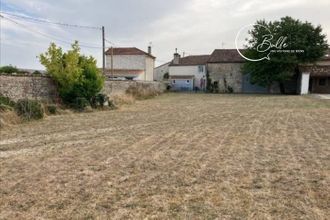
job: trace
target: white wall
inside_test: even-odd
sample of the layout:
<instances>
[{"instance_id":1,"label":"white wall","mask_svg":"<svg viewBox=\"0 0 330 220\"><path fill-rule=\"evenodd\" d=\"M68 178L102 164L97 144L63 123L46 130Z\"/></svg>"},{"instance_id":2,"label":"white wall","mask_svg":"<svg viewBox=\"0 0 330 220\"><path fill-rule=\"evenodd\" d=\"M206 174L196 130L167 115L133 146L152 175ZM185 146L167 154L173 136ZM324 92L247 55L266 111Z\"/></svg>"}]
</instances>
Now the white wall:
<instances>
[{"instance_id":1,"label":"white wall","mask_svg":"<svg viewBox=\"0 0 330 220\"><path fill-rule=\"evenodd\" d=\"M114 65L113 68L116 69L125 69L144 70L145 68L145 62L146 56L144 55L114 55L113 57L113 61ZM106 68L111 68L111 57L112 56L108 55L106 57Z\"/></svg>"},{"instance_id":2,"label":"white wall","mask_svg":"<svg viewBox=\"0 0 330 220\"><path fill-rule=\"evenodd\" d=\"M145 71L146 77L145 75L145 80L149 81L153 81L154 79L154 70L155 62L154 62L155 60L150 57L146 57L145 62Z\"/></svg>"},{"instance_id":3,"label":"white wall","mask_svg":"<svg viewBox=\"0 0 330 220\"><path fill-rule=\"evenodd\" d=\"M140 80L153 81L154 65L154 59L148 56L144 55L114 55L113 58L113 67L114 69L133 70L143 70L143 73L138 76L135 80ZM106 59L106 68L109 69L111 68L111 56L107 54Z\"/></svg>"},{"instance_id":4,"label":"white wall","mask_svg":"<svg viewBox=\"0 0 330 220\"><path fill-rule=\"evenodd\" d=\"M309 90L309 83L310 77L310 73L302 73L301 76L300 94L303 95L308 94Z\"/></svg>"},{"instance_id":5,"label":"white wall","mask_svg":"<svg viewBox=\"0 0 330 220\"><path fill-rule=\"evenodd\" d=\"M206 65L200 65L203 66L203 72L199 72L199 70L198 65L195 66L170 66L169 69L169 75L172 76L176 75L181 76L193 75L194 77L194 88L196 85L199 89L200 87L200 79L204 77L205 81L206 79Z\"/></svg>"},{"instance_id":6,"label":"white wall","mask_svg":"<svg viewBox=\"0 0 330 220\"><path fill-rule=\"evenodd\" d=\"M157 81L162 81L164 77L165 72L166 73L169 73L169 63L167 63L155 68L154 71L154 80Z\"/></svg>"}]
</instances>

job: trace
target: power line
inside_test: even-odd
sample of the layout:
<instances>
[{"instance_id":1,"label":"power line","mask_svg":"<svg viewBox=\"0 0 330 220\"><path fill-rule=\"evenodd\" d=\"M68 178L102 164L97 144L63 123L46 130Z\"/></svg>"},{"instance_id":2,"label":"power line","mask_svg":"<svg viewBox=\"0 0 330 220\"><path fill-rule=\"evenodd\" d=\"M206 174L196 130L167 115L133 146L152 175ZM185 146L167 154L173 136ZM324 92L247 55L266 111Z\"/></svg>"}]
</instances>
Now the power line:
<instances>
[{"instance_id":1,"label":"power line","mask_svg":"<svg viewBox=\"0 0 330 220\"><path fill-rule=\"evenodd\" d=\"M27 30L31 32L33 32L43 36L44 37L54 40L71 45L72 43L72 42L65 40L52 36L31 28L16 21L10 18L4 16L0 14L1 18L5 19ZM92 46L81 44L79 45L82 47L95 49L99 49L103 47L100 46Z\"/></svg>"},{"instance_id":2,"label":"power line","mask_svg":"<svg viewBox=\"0 0 330 220\"><path fill-rule=\"evenodd\" d=\"M114 46L116 46L116 44L109 40L105 38L105 41L110 44Z\"/></svg>"},{"instance_id":3,"label":"power line","mask_svg":"<svg viewBox=\"0 0 330 220\"><path fill-rule=\"evenodd\" d=\"M56 22L43 19L32 17L15 14L2 11L0 13L1 13L18 18L27 20L31 22L45 23L50 24L59 25L67 27L77 28L94 29L100 30L102 29L101 27L91 26L80 25L64 23L60 22Z\"/></svg>"}]
</instances>

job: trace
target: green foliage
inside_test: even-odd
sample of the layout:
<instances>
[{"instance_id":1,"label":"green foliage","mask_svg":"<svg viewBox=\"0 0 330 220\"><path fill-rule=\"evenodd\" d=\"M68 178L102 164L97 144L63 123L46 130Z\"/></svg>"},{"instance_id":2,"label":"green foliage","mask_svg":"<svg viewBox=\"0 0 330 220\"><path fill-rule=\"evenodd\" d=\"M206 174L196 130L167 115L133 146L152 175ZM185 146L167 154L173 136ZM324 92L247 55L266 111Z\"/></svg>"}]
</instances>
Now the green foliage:
<instances>
[{"instance_id":1,"label":"green foliage","mask_svg":"<svg viewBox=\"0 0 330 220\"><path fill-rule=\"evenodd\" d=\"M22 117L26 120L37 119L39 119L43 118L44 114L44 110L42 104L39 102L35 100L21 99L22 100L18 100L15 106L16 111L18 115Z\"/></svg>"},{"instance_id":2,"label":"green foliage","mask_svg":"<svg viewBox=\"0 0 330 220\"><path fill-rule=\"evenodd\" d=\"M169 79L169 73L168 72L163 75L163 79L165 79L165 80Z\"/></svg>"},{"instance_id":3,"label":"green foliage","mask_svg":"<svg viewBox=\"0 0 330 220\"><path fill-rule=\"evenodd\" d=\"M214 81L213 84L212 89L213 87L213 92L215 93L219 93L219 82L218 81Z\"/></svg>"},{"instance_id":4,"label":"green foliage","mask_svg":"<svg viewBox=\"0 0 330 220\"><path fill-rule=\"evenodd\" d=\"M90 103L89 102L86 98L82 97L76 97L71 105L73 108L79 111L83 111Z\"/></svg>"},{"instance_id":5,"label":"green foliage","mask_svg":"<svg viewBox=\"0 0 330 220\"><path fill-rule=\"evenodd\" d=\"M243 68L243 72L251 75L251 82L258 85L269 88L275 82L282 84L286 81L290 80L293 76L299 72L298 65L306 63L313 63L320 59L325 53L328 46L325 35L322 32L321 26L314 26L308 22L304 22L288 17L284 17L279 20L281 21L268 22L261 20L257 21L252 31L250 31L251 39L244 55L247 57L255 59L259 59L267 56L270 51L260 52L257 51L257 47L263 42L265 35L270 34L263 26L267 27L271 32L273 36L271 42L274 46L280 37L287 37L287 47L280 49L287 50L303 50L303 53L270 53L270 60L264 60L256 62L245 62Z\"/></svg>"},{"instance_id":6,"label":"green foliage","mask_svg":"<svg viewBox=\"0 0 330 220\"><path fill-rule=\"evenodd\" d=\"M209 75L209 73L207 73L206 76L207 85L206 86L206 91L209 92L213 92L213 86L212 81Z\"/></svg>"},{"instance_id":7,"label":"green foliage","mask_svg":"<svg viewBox=\"0 0 330 220\"><path fill-rule=\"evenodd\" d=\"M72 45L72 49L65 53L63 53L62 48L58 47L53 43L49 47L47 52L39 56L40 62L46 67L47 71L50 75L58 84L59 94L63 101L67 104L72 104L76 105L77 98L84 98L90 102L92 98L99 92L100 92L104 84L104 78L98 69L96 65L96 61L92 56L88 57L80 55L80 49L77 41Z\"/></svg>"},{"instance_id":8,"label":"green foliage","mask_svg":"<svg viewBox=\"0 0 330 220\"><path fill-rule=\"evenodd\" d=\"M2 103L0 103L0 111L12 111L14 108L8 105L6 105Z\"/></svg>"},{"instance_id":9,"label":"green foliage","mask_svg":"<svg viewBox=\"0 0 330 220\"><path fill-rule=\"evenodd\" d=\"M96 97L97 103L102 107L105 105L103 104L109 100L109 99L107 95L103 94L98 94Z\"/></svg>"},{"instance_id":10,"label":"green foliage","mask_svg":"<svg viewBox=\"0 0 330 220\"><path fill-rule=\"evenodd\" d=\"M36 75L41 75L42 73L40 71L36 70L31 74Z\"/></svg>"},{"instance_id":11,"label":"green foliage","mask_svg":"<svg viewBox=\"0 0 330 220\"><path fill-rule=\"evenodd\" d=\"M55 105L47 105L47 109L48 113L52 114L56 114L57 112L57 106Z\"/></svg>"},{"instance_id":12,"label":"green foliage","mask_svg":"<svg viewBox=\"0 0 330 220\"><path fill-rule=\"evenodd\" d=\"M15 102L13 101L8 97L7 97L0 95L0 104L2 105L6 105L12 107L16 106L15 105Z\"/></svg>"},{"instance_id":13,"label":"green foliage","mask_svg":"<svg viewBox=\"0 0 330 220\"><path fill-rule=\"evenodd\" d=\"M19 73L19 70L15 67L11 65L6 66L0 67L0 73L9 73L7 74L15 73Z\"/></svg>"}]
</instances>

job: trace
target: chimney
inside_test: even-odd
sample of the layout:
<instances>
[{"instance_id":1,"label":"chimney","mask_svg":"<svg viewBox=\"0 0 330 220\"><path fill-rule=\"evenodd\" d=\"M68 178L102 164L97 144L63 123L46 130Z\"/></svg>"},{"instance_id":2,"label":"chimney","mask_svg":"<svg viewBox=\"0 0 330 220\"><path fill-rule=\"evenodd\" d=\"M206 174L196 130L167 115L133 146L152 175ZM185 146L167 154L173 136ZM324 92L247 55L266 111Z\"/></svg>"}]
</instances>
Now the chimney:
<instances>
[{"instance_id":1,"label":"chimney","mask_svg":"<svg viewBox=\"0 0 330 220\"><path fill-rule=\"evenodd\" d=\"M180 56L181 57L179 53L178 54L177 49L176 47L174 55L173 64L179 64L180 60Z\"/></svg>"},{"instance_id":2,"label":"chimney","mask_svg":"<svg viewBox=\"0 0 330 220\"><path fill-rule=\"evenodd\" d=\"M152 50L151 46L148 46L148 54L150 54L151 56Z\"/></svg>"}]
</instances>

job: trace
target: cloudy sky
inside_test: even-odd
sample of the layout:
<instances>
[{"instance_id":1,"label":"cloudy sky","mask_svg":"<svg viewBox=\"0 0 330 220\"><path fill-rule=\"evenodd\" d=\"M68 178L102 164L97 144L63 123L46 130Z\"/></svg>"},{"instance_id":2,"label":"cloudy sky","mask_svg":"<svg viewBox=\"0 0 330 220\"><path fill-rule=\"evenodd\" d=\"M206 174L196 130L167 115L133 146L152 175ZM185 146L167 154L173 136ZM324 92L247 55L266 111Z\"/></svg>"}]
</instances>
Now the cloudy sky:
<instances>
[{"instance_id":1,"label":"cloudy sky","mask_svg":"<svg viewBox=\"0 0 330 220\"><path fill-rule=\"evenodd\" d=\"M2 15L17 22L15 23L1 18L1 65L11 64L23 68L44 69L39 63L37 56L46 50L50 42L55 42L66 50L69 46L68 42L78 40L83 46L82 53L95 56L98 60L98 65L101 66L101 31L97 29L78 28L47 24L13 17L5 13L17 14L34 18L38 18L56 22L99 27L103 25L105 29L106 37L110 42L106 46L125 47L134 46L145 50L151 42L153 53L157 58L156 65L169 61L172 57L175 48L178 48L179 52L187 55L208 54L217 48L234 48L236 34L243 26L254 23L258 19L274 20L287 15L303 20L307 20L316 25L321 24L328 37L328 43L330 38L330 0L324 0L233 0L229 1L221 0L112 0L31 0L27 1L17 0L0 0Z\"/></svg>"}]
</instances>

